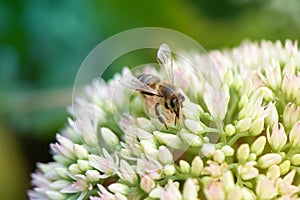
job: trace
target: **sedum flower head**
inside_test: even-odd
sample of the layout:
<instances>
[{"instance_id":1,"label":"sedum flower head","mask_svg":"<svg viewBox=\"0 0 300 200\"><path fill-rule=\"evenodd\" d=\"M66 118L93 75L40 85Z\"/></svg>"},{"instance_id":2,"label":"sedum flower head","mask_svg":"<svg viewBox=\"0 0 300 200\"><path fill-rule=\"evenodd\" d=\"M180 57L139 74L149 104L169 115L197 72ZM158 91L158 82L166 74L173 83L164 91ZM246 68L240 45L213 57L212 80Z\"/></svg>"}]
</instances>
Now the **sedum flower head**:
<instances>
[{"instance_id":1,"label":"sedum flower head","mask_svg":"<svg viewBox=\"0 0 300 200\"><path fill-rule=\"evenodd\" d=\"M36 172L32 174L32 189L28 193L30 199L46 199L137 200L142 199L153 200L157 199L174 200L218 199L298 199L300 194L300 53L297 43L288 40L284 43L264 41L258 43L245 43L231 50L209 52L209 57L217 70L210 74L206 68L201 75L193 66L211 66L203 56L189 52L183 55L190 61L187 63L175 57L173 64L174 70L175 85L185 97L179 122L175 126L171 120L166 122L167 128L158 120L151 108L147 110L145 104L151 104L151 99L146 100L140 94L120 85L118 81L131 72L126 68L107 83L97 80L85 88L85 96L78 99L70 111L74 117L68 120L68 124L57 136L57 142L50 145L54 161L46 164L38 163ZM158 74L164 73L153 66L148 66L142 73ZM172 114L161 108L166 118ZM214 84L214 80L219 80L220 84Z\"/></svg>"}]
</instances>

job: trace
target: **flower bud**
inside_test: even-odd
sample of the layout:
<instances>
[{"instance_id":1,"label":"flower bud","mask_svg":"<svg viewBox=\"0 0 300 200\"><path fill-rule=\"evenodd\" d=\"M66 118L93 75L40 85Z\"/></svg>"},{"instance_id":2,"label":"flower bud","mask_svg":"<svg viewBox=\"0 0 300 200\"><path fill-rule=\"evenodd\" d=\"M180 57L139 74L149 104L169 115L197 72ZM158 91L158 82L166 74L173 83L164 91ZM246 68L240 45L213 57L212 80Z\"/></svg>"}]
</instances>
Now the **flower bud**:
<instances>
[{"instance_id":1,"label":"flower bud","mask_svg":"<svg viewBox=\"0 0 300 200\"><path fill-rule=\"evenodd\" d=\"M158 156L159 160L162 164L168 164L173 162L173 156L169 149L168 148L164 146L160 146L159 148L159 152Z\"/></svg>"},{"instance_id":2,"label":"flower bud","mask_svg":"<svg viewBox=\"0 0 300 200\"><path fill-rule=\"evenodd\" d=\"M263 169L266 169L273 165L277 165L278 164L282 161L282 157L278 154L274 153L268 153L270 154L266 154L259 158L258 162L258 166Z\"/></svg>"},{"instance_id":3,"label":"flower bud","mask_svg":"<svg viewBox=\"0 0 300 200\"><path fill-rule=\"evenodd\" d=\"M249 100L247 96L247 95L244 94L240 100L238 104L238 108L240 109L244 107L248 104Z\"/></svg>"},{"instance_id":4,"label":"flower bud","mask_svg":"<svg viewBox=\"0 0 300 200\"><path fill-rule=\"evenodd\" d=\"M184 114L185 119L198 120L199 120L199 113L198 113L193 110L189 109L185 107L183 107L182 110L183 116Z\"/></svg>"},{"instance_id":5,"label":"flower bud","mask_svg":"<svg viewBox=\"0 0 300 200\"><path fill-rule=\"evenodd\" d=\"M121 179L122 179L129 182L129 183L134 184L138 181L138 178L136 173L132 167L133 166L129 165L127 161L123 160L121 160L120 163L120 171Z\"/></svg>"},{"instance_id":6,"label":"flower bud","mask_svg":"<svg viewBox=\"0 0 300 200\"><path fill-rule=\"evenodd\" d=\"M238 121L236 125L236 131L239 132L244 132L248 130L251 126L251 121L252 121L250 117L246 118L245 118Z\"/></svg>"},{"instance_id":7,"label":"flower bud","mask_svg":"<svg viewBox=\"0 0 300 200\"><path fill-rule=\"evenodd\" d=\"M227 145L226 145L222 147L221 150L224 154L226 156L233 156L234 154L234 150L231 146Z\"/></svg>"},{"instance_id":8,"label":"flower bud","mask_svg":"<svg viewBox=\"0 0 300 200\"><path fill-rule=\"evenodd\" d=\"M56 191L49 190L45 192L45 193L49 199L66 199L66 196L60 192Z\"/></svg>"},{"instance_id":9,"label":"flower bud","mask_svg":"<svg viewBox=\"0 0 300 200\"><path fill-rule=\"evenodd\" d=\"M225 126L225 132L226 136L231 136L235 134L236 132L235 127L231 124L229 124Z\"/></svg>"},{"instance_id":10,"label":"flower bud","mask_svg":"<svg viewBox=\"0 0 300 200\"><path fill-rule=\"evenodd\" d=\"M51 183L49 184L51 185L49 185L51 189L56 190L60 190L70 185L71 184L70 181L64 180L58 180L56 181L55 181Z\"/></svg>"},{"instance_id":11,"label":"flower bud","mask_svg":"<svg viewBox=\"0 0 300 200\"><path fill-rule=\"evenodd\" d=\"M261 136L257 138L251 146L251 152L256 153L254 154L259 155L263 152L266 142L266 138L265 136Z\"/></svg>"},{"instance_id":12,"label":"flower bud","mask_svg":"<svg viewBox=\"0 0 300 200\"><path fill-rule=\"evenodd\" d=\"M213 155L215 151L215 146L214 148L213 144L207 143L209 144L204 144L202 147L201 151L204 156L208 158L212 156Z\"/></svg>"},{"instance_id":13,"label":"flower bud","mask_svg":"<svg viewBox=\"0 0 300 200\"><path fill-rule=\"evenodd\" d=\"M82 159L87 159L89 154L88 152L82 145L74 144L73 147L73 151L77 158Z\"/></svg>"},{"instance_id":14,"label":"flower bud","mask_svg":"<svg viewBox=\"0 0 300 200\"><path fill-rule=\"evenodd\" d=\"M202 122L197 120L196 122L196 120L186 119L184 122L185 125L188 130L195 134L199 135L205 132L206 132L207 128Z\"/></svg>"},{"instance_id":15,"label":"flower bud","mask_svg":"<svg viewBox=\"0 0 300 200\"><path fill-rule=\"evenodd\" d=\"M176 170L174 166L175 165L169 164L167 165L165 165L163 169L163 171L167 176L171 176L175 174Z\"/></svg>"},{"instance_id":16,"label":"flower bud","mask_svg":"<svg viewBox=\"0 0 300 200\"><path fill-rule=\"evenodd\" d=\"M297 166L300 165L300 154L294 154L291 159L292 166L293 165Z\"/></svg>"},{"instance_id":17,"label":"flower bud","mask_svg":"<svg viewBox=\"0 0 300 200\"><path fill-rule=\"evenodd\" d=\"M155 183L153 179L150 175L144 175L141 180L140 185L140 186L144 191L148 193L155 187Z\"/></svg>"},{"instance_id":18,"label":"flower bud","mask_svg":"<svg viewBox=\"0 0 300 200\"><path fill-rule=\"evenodd\" d=\"M240 145L240 146L237 151L237 159L240 160L238 161L242 163L246 161L247 160L250 153L250 148L248 144L244 144Z\"/></svg>"},{"instance_id":19,"label":"flower bud","mask_svg":"<svg viewBox=\"0 0 300 200\"><path fill-rule=\"evenodd\" d=\"M101 176L98 170L88 170L86 173L86 175L87 179L91 182L95 182L99 180L101 177Z\"/></svg>"},{"instance_id":20,"label":"flower bud","mask_svg":"<svg viewBox=\"0 0 300 200\"><path fill-rule=\"evenodd\" d=\"M266 176L270 179L276 179L280 177L280 172L281 174L280 169L281 168L277 165L272 165L267 171Z\"/></svg>"},{"instance_id":21,"label":"flower bud","mask_svg":"<svg viewBox=\"0 0 300 200\"><path fill-rule=\"evenodd\" d=\"M193 200L197 199L198 195L198 190L200 189L198 183L197 179L188 178L185 182L183 188L183 199L186 200Z\"/></svg>"},{"instance_id":22,"label":"flower bud","mask_svg":"<svg viewBox=\"0 0 300 200\"><path fill-rule=\"evenodd\" d=\"M149 197L156 199L159 199L161 195L161 193L165 190L160 186L158 185L157 187L152 190L149 194Z\"/></svg>"},{"instance_id":23,"label":"flower bud","mask_svg":"<svg viewBox=\"0 0 300 200\"><path fill-rule=\"evenodd\" d=\"M92 167L88 161L86 160L77 160L78 167L83 171L86 171L92 169Z\"/></svg>"},{"instance_id":24,"label":"flower bud","mask_svg":"<svg viewBox=\"0 0 300 200\"><path fill-rule=\"evenodd\" d=\"M286 160L280 164L279 167L280 167L280 171L281 175L283 175L287 173L288 171L289 173L290 168L290 164L291 164L290 160Z\"/></svg>"},{"instance_id":25,"label":"flower bud","mask_svg":"<svg viewBox=\"0 0 300 200\"><path fill-rule=\"evenodd\" d=\"M289 135L289 139L291 143L292 147L298 148L299 146L300 148L300 121L298 121L293 127Z\"/></svg>"},{"instance_id":26,"label":"flower bud","mask_svg":"<svg viewBox=\"0 0 300 200\"><path fill-rule=\"evenodd\" d=\"M207 198L208 199L217 200L221 199L225 199L225 192L222 187L222 183L217 181L211 181L208 185L204 187L204 193Z\"/></svg>"},{"instance_id":27,"label":"flower bud","mask_svg":"<svg viewBox=\"0 0 300 200\"><path fill-rule=\"evenodd\" d=\"M109 185L108 188L111 192L116 193L124 194L124 195L128 194L130 188L127 185L119 183L113 183Z\"/></svg>"},{"instance_id":28,"label":"flower bud","mask_svg":"<svg viewBox=\"0 0 300 200\"><path fill-rule=\"evenodd\" d=\"M258 180L256 188L256 193L258 198L261 199L272 199L277 196L277 187L275 183L275 179L270 179L267 177L260 177Z\"/></svg>"},{"instance_id":29,"label":"flower bud","mask_svg":"<svg viewBox=\"0 0 300 200\"><path fill-rule=\"evenodd\" d=\"M140 143L143 150L146 155L157 155L158 151L156 145L152 142L148 140L141 140Z\"/></svg>"},{"instance_id":30,"label":"flower bud","mask_svg":"<svg viewBox=\"0 0 300 200\"><path fill-rule=\"evenodd\" d=\"M243 195L242 190L240 186L235 186L228 194L226 199L242 199Z\"/></svg>"},{"instance_id":31,"label":"flower bud","mask_svg":"<svg viewBox=\"0 0 300 200\"><path fill-rule=\"evenodd\" d=\"M284 145L285 145L287 141L287 137L284 131L284 126L283 128L282 124L274 124L274 125L272 129L272 134L270 134L270 127L267 128L267 137L268 141L271 146L273 150L278 151L280 151Z\"/></svg>"},{"instance_id":32,"label":"flower bud","mask_svg":"<svg viewBox=\"0 0 300 200\"><path fill-rule=\"evenodd\" d=\"M136 120L139 127L145 130L152 130L153 128L151 121L145 118L137 118L137 120Z\"/></svg>"},{"instance_id":33,"label":"flower bud","mask_svg":"<svg viewBox=\"0 0 300 200\"><path fill-rule=\"evenodd\" d=\"M191 166L191 174L195 176L200 176L201 173L203 168L203 163L202 159L198 156L196 156L193 160Z\"/></svg>"},{"instance_id":34,"label":"flower bud","mask_svg":"<svg viewBox=\"0 0 300 200\"><path fill-rule=\"evenodd\" d=\"M78 165L79 164L71 164L69 167L69 171L73 174L75 175L76 174L80 174L82 172Z\"/></svg>"},{"instance_id":35,"label":"flower bud","mask_svg":"<svg viewBox=\"0 0 300 200\"><path fill-rule=\"evenodd\" d=\"M273 126L273 125L278 123L278 113L276 108L275 103L271 103L271 101L268 105L268 108L267 109L271 110L270 111L266 117L265 120L266 125L269 126Z\"/></svg>"},{"instance_id":36,"label":"flower bud","mask_svg":"<svg viewBox=\"0 0 300 200\"><path fill-rule=\"evenodd\" d=\"M179 136L173 134L163 133L158 131L154 131L154 133L153 133L155 137L158 141L163 143L170 147L177 149L183 148L184 144L180 138Z\"/></svg>"},{"instance_id":37,"label":"flower bud","mask_svg":"<svg viewBox=\"0 0 300 200\"><path fill-rule=\"evenodd\" d=\"M203 144L203 140L202 137L199 136L191 133L186 130L187 129L182 129L180 133L180 137L188 144L192 147L199 147Z\"/></svg>"},{"instance_id":38,"label":"flower bud","mask_svg":"<svg viewBox=\"0 0 300 200\"><path fill-rule=\"evenodd\" d=\"M243 165L239 165L238 168L238 173L242 176L240 177L244 180L249 180L255 178L258 174L259 173L258 169L257 169L253 166L257 164L255 163L257 162L251 161Z\"/></svg>"},{"instance_id":39,"label":"flower bud","mask_svg":"<svg viewBox=\"0 0 300 200\"><path fill-rule=\"evenodd\" d=\"M258 135L263 131L264 127L264 119L265 118L262 117L258 118L253 121L249 130L249 134L252 136L256 136Z\"/></svg>"},{"instance_id":40,"label":"flower bud","mask_svg":"<svg viewBox=\"0 0 300 200\"><path fill-rule=\"evenodd\" d=\"M256 161L256 159L257 157L255 153L250 153L249 157L248 158L249 161Z\"/></svg>"},{"instance_id":41,"label":"flower bud","mask_svg":"<svg viewBox=\"0 0 300 200\"><path fill-rule=\"evenodd\" d=\"M287 130L293 129L292 128L296 123L299 118L300 108L296 105L293 103L288 103L285 108L283 114L283 122L284 128L285 126Z\"/></svg>"},{"instance_id":42,"label":"flower bud","mask_svg":"<svg viewBox=\"0 0 300 200\"><path fill-rule=\"evenodd\" d=\"M214 152L213 159L213 160L219 163L221 163L225 160L225 156L223 152L221 150L217 150Z\"/></svg>"},{"instance_id":43,"label":"flower bud","mask_svg":"<svg viewBox=\"0 0 300 200\"><path fill-rule=\"evenodd\" d=\"M190 173L190 166L188 162L184 160L180 160L179 165L182 172L183 173L187 174Z\"/></svg>"},{"instance_id":44,"label":"flower bud","mask_svg":"<svg viewBox=\"0 0 300 200\"><path fill-rule=\"evenodd\" d=\"M234 187L235 183L234 182L234 178L232 172L229 170L223 173L223 178L222 183L223 187L227 193L228 192L231 191Z\"/></svg>"},{"instance_id":45,"label":"flower bud","mask_svg":"<svg viewBox=\"0 0 300 200\"><path fill-rule=\"evenodd\" d=\"M296 97L297 92L299 88L298 77L296 75L292 74L287 74L283 79L282 86L282 90L285 95L287 99L292 100Z\"/></svg>"},{"instance_id":46,"label":"flower bud","mask_svg":"<svg viewBox=\"0 0 300 200\"><path fill-rule=\"evenodd\" d=\"M103 127L101 129L101 135L106 144L113 147L114 146L118 145L119 143L119 139L110 129Z\"/></svg>"}]
</instances>

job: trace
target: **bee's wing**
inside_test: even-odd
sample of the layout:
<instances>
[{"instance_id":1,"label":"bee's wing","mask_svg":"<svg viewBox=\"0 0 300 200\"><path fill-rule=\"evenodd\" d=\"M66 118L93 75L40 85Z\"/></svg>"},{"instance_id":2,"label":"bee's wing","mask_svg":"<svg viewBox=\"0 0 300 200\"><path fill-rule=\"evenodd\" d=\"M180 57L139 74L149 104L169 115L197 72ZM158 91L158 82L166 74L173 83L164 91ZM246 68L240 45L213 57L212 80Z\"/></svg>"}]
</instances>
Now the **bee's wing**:
<instances>
[{"instance_id":1,"label":"bee's wing","mask_svg":"<svg viewBox=\"0 0 300 200\"><path fill-rule=\"evenodd\" d=\"M158 96L161 96L157 91L146 84L140 81L134 76L130 74L127 74L121 78L120 81L121 84L126 87L132 89L142 92L144 92L146 94Z\"/></svg>"},{"instance_id":2,"label":"bee's wing","mask_svg":"<svg viewBox=\"0 0 300 200\"><path fill-rule=\"evenodd\" d=\"M167 77L172 84L174 84L173 71L173 61L171 51L168 45L166 44L162 44L159 49L157 53L157 58L158 62L161 66L166 71Z\"/></svg>"}]
</instances>

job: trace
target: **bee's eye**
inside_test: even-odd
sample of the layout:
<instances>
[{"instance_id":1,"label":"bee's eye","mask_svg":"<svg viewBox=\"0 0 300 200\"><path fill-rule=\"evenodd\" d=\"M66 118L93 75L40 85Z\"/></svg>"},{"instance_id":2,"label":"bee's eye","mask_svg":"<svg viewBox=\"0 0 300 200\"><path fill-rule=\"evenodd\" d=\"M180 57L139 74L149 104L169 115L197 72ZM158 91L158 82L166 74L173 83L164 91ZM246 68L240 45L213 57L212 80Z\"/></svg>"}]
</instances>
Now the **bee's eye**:
<instances>
[{"instance_id":1,"label":"bee's eye","mask_svg":"<svg viewBox=\"0 0 300 200\"><path fill-rule=\"evenodd\" d=\"M173 107L174 108L178 100L176 99L178 98L173 98L171 101L171 107Z\"/></svg>"}]
</instances>

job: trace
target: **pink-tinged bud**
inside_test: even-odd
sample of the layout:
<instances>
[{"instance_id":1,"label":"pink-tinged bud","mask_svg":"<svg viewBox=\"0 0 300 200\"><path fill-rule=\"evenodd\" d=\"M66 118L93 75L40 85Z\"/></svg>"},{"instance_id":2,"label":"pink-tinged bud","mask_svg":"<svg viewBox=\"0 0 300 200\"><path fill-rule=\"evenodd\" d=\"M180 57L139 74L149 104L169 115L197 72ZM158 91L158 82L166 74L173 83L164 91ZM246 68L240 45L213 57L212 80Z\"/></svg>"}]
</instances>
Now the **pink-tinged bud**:
<instances>
[{"instance_id":1,"label":"pink-tinged bud","mask_svg":"<svg viewBox=\"0 0 300 200\"><path fill-rule=\"evenodd\" d=\"M255 178L258 174L259 173L258 169L257 169L253 166L257 164L255 163L257 162L251 161L243 165L239 165L238 168L238 172L241 176L243 180L249 180Z\"/></svg>"},{"instance_id":2,"label":"pink-tinged bud","mask_svg":"<svg viewBox=\"0 0 300 200\"><path fill-rule=\"evenodd\" d=\"M143 176L140 183L140 187L146 192L148 193L155 187L155 183L153 179L150 175L147 174Z\"/></svg>"},{"instance_id":3,"label":"pink-tinged bud","mask_svg":"<svg viewBox=\"0 0 300 200\"><path fill-rule=\"evenodd\" d=\"M300 121L298 121L293 127L289 135L289 139L291 143L292 147L298 148L299 146L300 148Z\"/></svg>"},{"instance_id":4,"label":"pink-tinged bud","mask_svg":"<svg viewBox=\"0 0 300 200\"><path fill-rule=\"evenodd\" d=\"M288 100L295 100L293 99L297 96L299 87L299 79L296 75L292 74L287 74L283 79L282 86L282 90Z\"/></svg>"},{"instance_id":5,"label":"pink-tinged bud","mask_svg":"<svg viewBox=\"0 0 300 200\"><path fill-rule=\"evenodd\" d=\"M134 184L138 181L138 177L136 173L132 167L133 166L129 165L127 161L123 160L120 161L120 166L118 174L119 174L120 178L132 184Z\"/></svg>"},{"instance_id":6,"label":"pink-tinged bud","mask_svg":"<svg viewBox=\"0 0 300 200\"><path fill-rule=\"evenodd\" d=\"M179 188L179 184L174 183L172 180L169 180L168 184L164 187L164 189L161 193L160 199L163 200L182 200L182 196L178 188Z\"/></svg>"},{"instance_id":7,"label":"pink-tinged bud","mask_svg":"<svg viewBox=\"0 0 300 200\"><path fill-rule=\"evenodd\" d=\"M293 103L288 103L285 108L283 114L283 122L284 128L285 126L287 130L293 129L292 128L297 121L298 121L300 112L300 107Z\"/></svg>"},{"instance_id":8,"label":"pink-tinged bud","mask_svg":"<svg viewBox=\"0 0 300 200\"><path fill-rule=\"evenodd\" d=\"M274 151L280 151L285 144L286 144L287 140L287 135L285 133L283 125L280 123L278 124L274 124L274 125L272 129L272 134L270 134L270 127L267 128L267 138L269 143Z\"/></svg>"},{"instance_id":9,"label":"pink-tinged bud","mask_svg":"<svg viewBox=\"0 0 300 200\"><path fill-rule=\"evenodd\" d=\"M216 89L214 88L206 82L204 86L204 100L207 107L212 117L216 120L222 121L224 118L227 111L227 105L228 101L227 96L227 92L228 88L225 87L223 88Z\"/></svg>"},{"instance_id":10,"label":"pink-tinged bud","mask_svg":"<svg viewBox=\"0 0 300 200\"><path fill-rule=\"evenodd\" d=\"M160 162L165 165L166 164L172 163L173 161L173 156L169 149L168 148L164 146L160 146L159 148L159 152L158 157Z\"/></svg>"},{"instance_id":11,"label":"pink-tinged bud","mask_svg":"<svg viewBox=\"0 0 300 200\"><path fill-rule=\"evenodd\" d=\"M198 182L198 180L196 179L188 178L185 182L183 188L183 199L186 200L196 200L198 196L198 192L200 188Z\"/></svg>"},{"instance_id":12,"label":"pink-tinged bud","mask_svg":"<svg viewBox=\"0 0 300 200\"><path fill-rule=\"evenodd\" d=\"M251 152L256 153L254 154L259 155L263 152L266 142L266 138L265 136L261 136L257 138L251 146Z\"/></svg>"},{"instance_id":13,"label":"pink-tinged bud","mask_svg":"<svg viewBox=\"0 0 300 200\"><path fill-rule=\"evenodd\" d=\"M261 199L272 199L277 196L278 192L277 191L278 186L277 188L276 180L274 179L269 179L268 177L262 176L263 177L259 177L256 188L256 193L258 198Z\"/></svg>"},{"instance_id":14,"label":"pink-tinged bud","mask_svg":"<svg viewBox=\"0 0 300 200\"><path fill-rule=\"evenodd\" d=\"M266 169L273 165L275 165L279 164L282 160L282 158L280 154L272 153L268 153L270 154L266 154L259 158L258 162L258 166L263 169Z\"/></svg>"},{"instance_id":15,"label":"pink-tinged bud","mask_svg":"<svg viewBox=\"0 0 300 200\"><path fill-rule=\"evenodd\" d=\"M287 195L296 194L300 191L300 187L298 185L298 187L292 184L295 177L296 172L297 171L293 170L287 174L283 179L279 179L278 182L279 183L278 185L279 189L278 190L281 195Z\"/></svg>"},{"instance_id":16,"label":"pink-tinged bud","mask_svg":"<svg viewBox=\"0 0 300 200\"><path fill-rule=\"evenodd\" d=\"M240 145L240 146L237 151L237 159L240 160L238 161L242 163L244 162L248 159L250 152L250 148L248 144L244 144Z\"/></svg>"},{"instance_id":17,"label":"pink-tinged bud","mask_svg":"<svg viewBox=\"0 0 300 200\"><path fill-rule=\"evenodd\" d=\"M272 67L267 67L266 70L266 75L265 75L269 86L274 90L280 88L281 82L281 73L280 64L278 59L272 58L271 63L270 63Z\"/></svg>"},{"instance_id":18,"label":"pink-tinged bud","mask_svg":"<svg viewBox=\"0 0 300 200\"><path fill-rule=\"evenodd\" d=\"M216 200L225 199L225 192L222 187L222 183L217 181L211 181L210 184L209 184L205 187L204 188L204 192L206 199L211 200Z\"/></svg>"}]
</instances>

